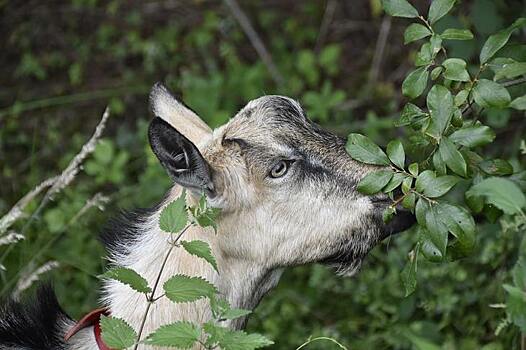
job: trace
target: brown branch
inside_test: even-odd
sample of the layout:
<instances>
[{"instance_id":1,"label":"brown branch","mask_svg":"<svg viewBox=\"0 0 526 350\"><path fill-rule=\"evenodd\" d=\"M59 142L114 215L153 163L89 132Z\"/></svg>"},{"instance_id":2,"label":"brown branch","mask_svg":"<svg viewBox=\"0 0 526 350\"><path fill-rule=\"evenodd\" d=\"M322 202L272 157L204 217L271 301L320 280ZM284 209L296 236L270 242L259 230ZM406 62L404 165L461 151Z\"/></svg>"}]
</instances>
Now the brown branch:
<instances>
[{"instance_id":1,"label":"brown branch","mask_svg":"<svg viewBox=\"0 0 526 350\"><path fill-rule=\"evenodd\" d=\"M314 50L317 54L319 52L323 44L327 34L330 25L334 16L336 10L337 0L329 0L326 6L318 34Z\"/></svg>"},{"instance_id":2,"label":"brown branch","mask_svg":"<svg viewBox=\"0 0 526 350\"><path fill-rule=\"evenodd\" d=\"M369 89L377 81L384 54L385 49L388 36L390 31L392 20L391 16L385 16L382 21L376 44L376 45L368 81L367 86Z\"/></svg>"},{"instance_id":3,"label":"brown branch","mask_svg":"<svg viewBox=\"0 0 526 350\"><path fill-rule=\"evenodd\" d=\"M266 66L272 78L278 86L282 86L284 82L283 77L275 65L270 54L269 53L260 37L252 25L249 19L240 7L236 0L224 0L225 3L231 11L233 15L240 25L250 41L252 45Z\"/></svg>"}]
</instances>

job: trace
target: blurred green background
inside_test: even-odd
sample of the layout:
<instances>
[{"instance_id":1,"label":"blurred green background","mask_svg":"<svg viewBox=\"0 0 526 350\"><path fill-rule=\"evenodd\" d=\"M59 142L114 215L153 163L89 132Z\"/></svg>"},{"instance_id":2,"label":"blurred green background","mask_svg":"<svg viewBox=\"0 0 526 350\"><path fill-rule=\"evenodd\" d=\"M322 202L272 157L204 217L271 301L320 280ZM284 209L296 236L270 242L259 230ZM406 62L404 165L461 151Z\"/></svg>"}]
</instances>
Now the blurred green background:
<instances>
[{"instance_id":1,"label":"blurred green background","mask_svg":"<svg viewBox=\"0 0 526 350\"><path fill-rule=\"evenodd\" d=\"M379 0L286 1L282 0L238 2L266 47L278 72L272 75L224 1L161 1L87 0L55 1L0 1L0 214L5 213L20 197L46 178L59 173L88 139L108 103L112 112L104 138L72 184L52 201L27 231L26 238L8 252L0 246L0 258L7 270L0 273L2 296L6 295L26 270L55 259L61 265L42 278L53 280L62 305L75 318L97 306L98 278L105 265L104 250L97 238L105 222L120 210L151 206L160 200L171 184L146 143L146 130L150 115L147 102L148 91L155 81L163 81L213 127L221 125L249 100L264 94L285 94L300 100L313 120L344 137L351 131L364 133L383 146L391 136L404 136L391 125L404 101L399 89L418 47L403 45L403 31L408 22L384 16ZM358 276L344 280L322 265L307 266L286 271L278 288L270 293L257 309L247 328L266 334L276 342L275 349L294 349L310 336L333 336L351 349L518 349L519 332L504 321L505 312L497 306L506 299L502 284L510 280L509 271L514 262L519 235L497 223L483 226L478 233L478 253L471 258L447 264L422 263L419 267L419 287L414 295L404 298L399 276L415 238L409 233L392 239L373 250ZM437 27L470 28L478 40L448 43L448 52L473 64L486 37L526 12L526 2L518 0L464 0L452 16L445 17ZM489 151L516 162L521 139L526 131L524 114L488 110L482 118L497 131L497 139ZM91 209L72 223L67 223L97 191L111 197L104 211ZM411 1L424 14L430 1ZM312 344L311 349L335 349L335 344ZM526 45L518 45L524 54Z\"/></svg>"}]
</instances>

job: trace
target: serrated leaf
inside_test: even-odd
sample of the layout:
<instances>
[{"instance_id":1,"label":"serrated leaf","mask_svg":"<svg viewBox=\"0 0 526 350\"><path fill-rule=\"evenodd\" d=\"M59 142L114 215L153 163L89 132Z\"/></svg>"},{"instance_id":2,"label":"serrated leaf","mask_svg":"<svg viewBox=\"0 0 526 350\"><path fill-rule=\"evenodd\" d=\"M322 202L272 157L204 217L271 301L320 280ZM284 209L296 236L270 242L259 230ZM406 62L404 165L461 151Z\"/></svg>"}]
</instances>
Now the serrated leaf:
<instances>
[{"instance_id":1,"label":"serrated leaf","mask_svg":"<svg viewBox=\"0 0 526 350\"><path fill-rule=\"evenodd\" d=\"M221 316L221 318L230 320L232 319L236 319L250 314L253 311L243 309L239 309L233 308L235 309L230 309L224 312Z\"/></svg>"},{"instance_id":2,"label":"serrated leaf","mask_svg":"<svg viewBox=\"0 0 526 350\"><path fill-rule=\"evenodd\" d=\"M433 171L427 170L419 175L416 181L416 190L421 193L430 198L435 198L440 197L447 193L454 186L458 183L459 179L454 176L441 176L437 177Z\"/></svg>"},{"instance_id":3,"label":"serrated leaf","mask_svg":"<svg viewBox=\"0 0 526 350\"><path fill-rule=\"evenodd\" d=\"M448 13L451 9L455 3L455 0L433 0L429 9L428 17L429 23L433 24Z\"/></svg>"},{"instance_id":4,"label":"serrated leaf","mask_svg":"<svg viewBox=\"0 0 526 350\"><path fill-rule=\"evenodd\" d=\"M519 213L524 206L526 206L526 198L520 188L511 181L503 178L492 177L483 180L469 189L466 193L466 196L481 196L485 198L487 203L491 203L509 215Z\"/></svg>"},{"instance_id":5,"label":"serrated leaf","mask_svg":"<svg viewBox=\"0 0 526 350\"><path fill-rule=\"evenodd\" d=\"M526 110L526 95L514 99L509 106L517 110Z\"/></svg>"},{"instance_id":6,"label":"serrated leaf","mask_svg":"<svg viewBox=\"0 0 526 350\"><path fill-rule=\"evenodd\" d=\"M454 109L453 98L448 89L441 85L435 85L429 92L427 96L427 104L431 117L431 121L427 129L427 133L438 139L440 138L450 123L452 118Z\"/></svg>"},{"instance_id":7,"label":"serrated leaf","mask_svg":"<svg viewBox=\"0 0 526 350\"><path fill-rule=\"evenodd\" d=\"M102 339L105 343L108 346L115 349L125 349L134 345L137 338L137 335L133 328L127 324L124 320L114 317L109 317L102 315L100 319L100 325L102 332Z\"/></svg>"},{"instance_id":8,"label":"serrated leaf","mask_svg":"<svg viewBox=\"0 0 526 350\"><path fill-rule=\"evenodd\" d=\"M409 43L426 37L431 35L431 31L428 28L421 24L415 23L414 23L409 26L406 29L404 33L404 44L408 44Z\"/></svg>"},{"instance_id":9,"label":"serrated leaf","mask_svg":"<svg viewBox=\"0 0 526 350\"><path fill-rule=\"evenodd\" d=\"M170 233L176 233L180 231L187 225L188 219L188 214L186 208L186 204L185 195L184 191L179 197L179 198L164 207L160 215L159 222L159 227L164 231Z\"/></svg>"},{"instance_id":10,"label":"serrated leaf","mask_svg":"<svg viewBox=\"0 0 526 350\"><path fill-rule=\"evenodd\" d=\"M519 18L509 27L489 37L484 44L479 57L481 64L485 63L497 53L508 41L512 33L517 29L525 25L526 25L526 18Z\"/></svg>"},{"instance_id":11,"label":"serrated leaf","mask_svg":"<svg viewBox=\"0 0 526 350\"><path fill-rule=\"evenodd\" d=\"M198 224L199 226L204 227L212 227L217 232L217 227L216 222L217 218L221 212L219 208L215 208L208 206L206 195L203 194L198 202L197 206L190 208L193 218L194 222Z\"/></svg>"},{"instance_id":12,"label":"serrated leaf","mask_svg":"<svg viewBox=\"0 0 526 350\"><path fill-rule=\"evenodd\" d=\"M467 147L473 147L482 146L491 143L495 138L495 134L493 130L487 126L481 125L476 125L474 126L470 126L459 129L452 133L449 138L453 143Z\"/></svg>"},{"instance_id":13,"label":"serrated leaf","mask_svg":"<svg viewBox=\"0 0 526 350\"><path fill-rule=\"evenodd\" d=\"M417 106L411 103L407 103L404 107L401 113L400 119L399 120L395 122L395 126L399 127L400 126L408 125L410 124L419 117L428 115Z\"/></svg>"},{"instance_id":14,"label":"serrated leaf","mask_svg":"<svg viewBox=\"0 0 526 350\"><path fill-rule=\"evenodd\" d=\"M439 151L442 158L446 164L448 168L458 175L465 177L467 174L467 165L461 153L457 149L455 145L447 138L444 137L441 142L439 146Z\"/></svg>"},{"instance_id":15,"label":"serrated leaf","mask_svg":"<svg viewBox=\"0 0 526 350\"><path fill-rule=\"evenodd\" d=\"M195 240L191 241L182 241L181 243L184 249L189 253L205 260L213 266L216 271L218 270L216 261L213 255L210 247L208 243L200 240Z\"/></svg>"},{"instance_id":16,"label":"serrated leaf","mask_svg":"<svg viewBox=\"0 0 526 350\"><path fill-rule=\"evenodd\" d=\"M199 339L201 334L201 330L199 326L186 321L178 321L171 324L161 326L152 333L145 339L144 343L149 345L162 346L176 347L180 349L190 349Z\"/></svg>"},{"instance_id":17,"label":"serrated leaf","mask_svg":"<svg viewBox=\"0 0 526 350\"><path fill-rule=\"evenodd\" d=\"M219 344L222 350L252 350L272 345L275 343L262 335L256 333L248 334L243 331L234 331L230 330L225 333Z\"/></svg>"},{"instance_id":18,"label":"serrated leaf","mask_svg":"<svg viewBox=\"0 0 526 350\"><path fill-rule=\"evenodd\" d=\"M191 277L183 275L175 275L166 281L163 286L166 296L172 301L178 303L195 301L204 297L208 297L217 292L215 287L211 283L200 277Z\"/></svg>"},{"instance_id":19,"label":"serrated leaf","mask_svg":"<svg viewBox=\"0 0 526 350\"><path fill-rule=\"evenodd\" d=\"M386 13L392 16L397 17L413 18L419 16L418 12L408 1L404 0L382 0L382 5Z\"/></svg>"},{"instance_id":20,"label":"serrated leaf","mask_svg":"<svg viewBox=\"0 0 526 350\"><path fill-rule=\"evenodd\" d=\"M382 151L380 147L378 146L366 136L359 134L353 134L355 133L349 135L346 147L347 152L351 155L351 157L361 162L369 164L380 165L389 165L389 160L386 154Z\"/></svg>"},{"instance_id":21,"label":"serrated leaf","mask_svg":"<svg viewBox=\"0 0 526 350\"><path fill-rule=\"evenodd\" d=\"M138 292L143 293L147 293L151 292L151 288L148 285L148 281L135 271L131 269L123 267L116 267L111 269L104 273L101 277L104 278L108 278L116 280L120 282L129 285L133 289Z\"/></svg>"},{"instance_id":22,"label":"serrated leaf","mask_svg":"<svg viewBox=\"0 0 526 350\"><path fill-rule=\"evenodd\" d=\"M508 91L504 87L497 83L493 81L485 79L481 79L475 86L473 90L473 96L476 103L480 106L486 108L504 108L508 106L511 100L511 97Z\"/></svg>"},{"instance_id":23,"label":"serrated leaf","mask_svg":"<svg viewBox=\"0 0 526 350\"><path fill-rule=\"evenodd\" d=\"M453 29L449 28L451 29L446 29L440 36L445 40L469 40L473 39L473 35L471 31L466 29Z\"/></svg>"},{"instance_id":24,"label":"serrated leaf","mask_svg":"<svg viewBox=\"0 0 526 350\"><path fill-rule=\"evenodd\" d=\"M360 180L357 186L357 190L362 193L367 194L374 194L380 192L383 187L389 182L393 175L393 172L389 170L380 170L368 174Z\"/></svg>"},{"instance_id":25,"label":"serrated leaf","mask_svg":"<svg viewBox=\"0 0 526 350\"><path fill-rule=\"evenodd\" d=\"M470 78L469 74L466 69L467 64L464 60L457 58L450 58L445 60L442 64L444 66L445 70L444 74L444 78L454 81L469 82Z\"/></svg>"},{"instance_id":26,"label":"serrated leaf","mask_svg":"<svg viewBox=\"0 0 526 350\"><path fill-rule=\"evenodd\" d=\"M420 67L409 74L404 80L402 84L402 91L404 95L409 97L413 99L421 95L424 91L426 87L429 76L429 72L427 71L427 67Z\"/></svg>"}]
</instances>

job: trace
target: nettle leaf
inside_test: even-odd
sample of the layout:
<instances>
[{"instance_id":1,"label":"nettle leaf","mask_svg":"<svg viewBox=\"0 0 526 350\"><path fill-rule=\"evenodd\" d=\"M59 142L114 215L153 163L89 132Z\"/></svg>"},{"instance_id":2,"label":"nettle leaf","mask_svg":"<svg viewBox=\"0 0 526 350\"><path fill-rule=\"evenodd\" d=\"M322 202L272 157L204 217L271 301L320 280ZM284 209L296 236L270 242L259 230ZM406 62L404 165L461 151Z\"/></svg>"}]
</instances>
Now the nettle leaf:
<instances>
[{"instance_id":1,"label":"nettle leaf","mask_svg":"<svg viewBox=\"0 0 526 350\"><path fill-rule=\"evenodd\" d=\"M170 233L176 233L180 231L187 225L188 219L188 214L186 208L185 191L179 197L179 198L166 206L162 211L160 215L159 222L159 227L164 231Z\"/></svg>"},{"instance_id":2,"label":"nettle leaf","mask_svg":"<svg viewBox=\"0 0 526 350\"><path fill-rule=\"evenodd\" d=\"M494 77L494 80L498 80L504 78L510 79L518 76L525 75L526 73L526 62L515 62L511 63L507 63L502 65L502 68L497 71Z\"/></svg>"},{"instance_id":3,"label":"nettle leaf","mask_svg":"<svg viewBox=\"0 0 526 350\"><path fill-rule=\"evenodd\" d=\"M107 278L116 280L120 282L129 285L133 289L138 292L143 293L147 293L151 292L151 288L148 285L148 281L135 271L131 269L123 267L116 267L109 270L100 277Z\"/></svg>"},{"instance_id":4,"label":"nettle leaf","mask_svg":"<svg viewBox=\"0 0 526 350\"><path fill-rule=\"evenodd\" d=\"M482 146L491 143L495 138L495 133L492 129L487 126L481 125L474 126L465 127L455 131L449 137L450 140L456 144L471 148L472 147Z\"/></svg>"},{"instance_id":5,"label":"nettle leaf","mask_svg":"<svg viewBox=\"0 0 526 350\"><path fill-rule=\"evenodd\" d=\"M180 349L190 349L199 339L202 331L198 325L185 321L178 321L171 324L161 326L147 337L144 342L145 344L159 346L165 346L176 347Z\"/></svg>"},{"instance_id":6,"label":"nettle leaf","mask_svg":"<svg viewBox=\"0 0 526 350\"><path fill-rule=\"evenodd\" d=\"M451 29L446 29L440 36L445 40L470 40L474 37L471 31L466 29L453 29L449 28Z\"/></svg>"},{"instance_id":7,"label":"nettle leaf","mask_svg":"<svg viewBox=\"0 0 526 350\"><path fill-rule=\"evenodd\" d=\"M115 349L125 349L130 347L134 345L137 335L133 328L126 323L123 319L112 317L108 317L103 315L100 319L100 325L102 332L102 339L106 344L108 346Z\"/></svg>"},{"instance_id":8,"label":"nettle leaf","mask_svg":"<svg viewBox=\"0 0 526 350\"><path fill-rule=\"evenodd\" d=\"M404 0L382 0L382 4L385 11L388 14L395 17L414 18L419 16L418 12L408 1Z\"/></svg>"},{"instance_id":9,"label":"nettle leaf","mask_svg":"<svg viewBox=\"0 0 526 350\"><path fill-rule=\"evenodd\" d=\"M195 240L191 241L182 241L181 243L185 250L189 253L205 260L213 266L216 271L218 271L216 261L213 255L210 247L208 243L200 240Z\"/></svg>"},{"instance_id":10,"label":"nettle leaf","mask_svg":"<svg viewBox=\"0 0 526 350\"><path fill-rule=\"evenodd\" d=\"M166 296L172 301L177 303L188 302L192 302L205 297L209 297L213 294L217 292L215 287L211 283L200 277L191 277L183 275L175 275L166 281L163 286Z\"/></svg>"},{"instance_id":11,"label":"nettle leaf","mask_svg":"<svg viewBox=\"0 0 526 350\"><path fill-rule=\"evenodd\" d=\"M395 122L395 126L400 127L398 126L403 126L411 124L414 121L418 118L423 116L427 116L427 113L426 113L421 109L417 106L411 103L407 103L404 107L401 113L400 119Z\"/></svg>"},{"instance_id":12,"label":"nettle leaf","mask_svg":"<svg viewBox=\"0 0 526 350\"><path fill-rule=\"evenodd\" d=\"M483 161L478 164L479 168L487 174L489 175L498 176L509 175L513 174L513 167L508 161L500 159L489 160Z\"/></svg>"},{"instance_id":13,"label":"nettle leaf","mask_svg":"<svg viewBox=\"0 0 526 350\"><path fill-rule=\"evenodd\" d=\"M470 81L470 76L466 69L467 64L464 60L457 58L450 58L445 60L442 64L445 68L444 77L449 80L456 81L466 82Z\"/></svg>"},{"instance_id":14,"label":"nettle leaf","mask_svg":"<svg viewBox=\"0 0 526 350\"><path fill-rule=\"evenodd\" d=\"M217 228L216 221L221 211L219 208L213 208L207 205L206 196L203 194L200 199L197 206L190 208L195 223L202 227L212 227L217 232Z\"/></svg>"},{"instance_id":15,"label":"nettle leaf","mask_svg":"<svg viewBox=\"0 0 526 350\"><path fill-rule=\"evenodd\" d=\"M416 272L418 264L418 253L420 249L420 243L417 243L415 247L409 255L409 259L406 263L400 275L405 291L405 298L412 294L416 289Z\"/></svg>"},{"instance_id":16,"label":"nettle leaf","mask_svg":"<svg viewBox=\"0 0 526 350\"><path fill-rule=\"evenodd\" d=\"M492 204L506 213L511 215L512 214L520 213L522 208L526 205L526 197L518 186L510 180L495 177L491 177L483 180L469 189L466 193L466 196L483 196L487 202Z\"/></svg>"},{"instance_id":17,"label":"nettle leaf","mask_svg":"<svg viewBox=\"0 0 526 350\"><path fill-rule=\"evenodd\" d=\"M388 143L386 151L389 158L392 162L394 164L400 169L404 169L405 161L405 154L404 149L402 143L398 140L394 140Z\"/></svg>"},{"instance_id":18,"label":"nettle leaf","mask_svg":"<svg viewBox=\"0 0 526 350\"><path fill-rule=\"evenodd\" d=\"M517 110L526 110L526 95L514 99L509 106Z\"/></svg>"},{"instance_id":19,"label":"nettle leaf","mask_svg":"<svg viewBox=\"0 0 526 350\"><path fill-rule=\"evenodd\" d=\"M243 309L239 309L233 308L235 309L230 309L224 312L221 316L222 319L225 319L230 320L239 318L250 314L253 311Z\"/></svg>"},{"instance_id":20,"label":"nettle leaf","mask_svg":"<svg viewBox=\"0 0 526 350\"><path fill-rule=\"evenodd\" d=\"M223 337L219 342L221 349L226 350L251 350L272 345L275 343L262 335L256 333L248 334L243 331L234 331L230 330L225 333Z\"/></svg>"},{"instance_id":21,"label":"nettle leaf","mask_svg":"<svg viewBox=\"0 0 526 350\"><path fill-rule=\"evenodd\" d=\"M446 129L450 122L453 115L454 106L453 101L453 97L448 89L441 85L435 85L429 92L427 96L427 104L431 117L431 122L426 132L435 138L439 139Z\"/></svg>"},{"instance_id":22,"label":"nettle leaf","mask_svg":"<svg viewBox=\"0 0 526 350\"><path fill-rule=\"evenodd\" d=\"M426 87L429 76L429 72L427 71L427 67L420 67L409 74L404 80L402 84L402 91L404 95L409 97L413 99L421 95L424 91Z\"/></svg>"},{"instance_id":23,"label":"nettle leaf","mask_svg":"<svg viewBox=\"0 0 526 350\"><path fill-rule=\"evenodd\" d=\"M404 33L404 44L408 44L409 43L426 37L431 35L432 34L430 30L425 26L421 24L415 23L414 23L407 27L407 28Z\"/></svg>"},{"instance_id":24,"label":"nettle leaf","mask_svg":"<svg viewBox=\"0 0 526 350\"><path fill-rule=\"evenodd\" d=\"M428 19L431 24L433 24L448 13L451 9L455 3L455 0L434 0L429 8Z\"/></svg>"},{"instance_id":25,"label":"nettle leaf","mask_svg":"<svg viewBox=\"0 0 526 350\"><path fill-rule=\"evenodd\" d=\"M441 141L439 147L439 151L442 158L446 164L448 168L458 175L465 177L467 174L467 165L465 160L462 155L457 149L455 145L447 138L444 137Z\"/></svg>"},{"instance_id":26,"label":"nettle leaf","mask_svg":"<svg viewBox=\"0 0 526 350\"><path fill-rule=\"evenodd\" d=\"M415 187L418 192L422 193L426 196L432 198L440 197L447 193L454 186L459 182L459 178L454 176L442 176L436 177L436 174L430 170L426 170L419 175L416 181Z\"/></svg>"},{"instance_id":27,"label":"nettle leaf","mask_svg":"<svg viewBox=\"0 0 526 350\"><path fill-rule=\"evenodd\" d=\"M480 55L480 59L481 65L485 63L497 53L508 41L512 33L517 29L521 27L526 25L526 18L519 18L509 27L495 34L490 36L486 41L481 51Z\"/></svg>"},{"instance_id":28,"label":"nettle leaf","mask_svg":"<svg viewBox=\"0 0 526 350\"><path fill-rule=\"evenodd\" d=\"M473 96L476 103L482 107L487 108L504 108L508 106L512 98L506 88L495 82L490 80L485 79L481 79L475 86L473 90Z\"/></svg>"},{"instance_id":29,"label":"nettle leaf","mask_svg":"<svg viewBox=\"0 0 526 350\"><path fill-rule=\"evenodd\" d=\"M349 135L346 147L347 152L351 155L351 157L361 162L369 164L380 165L388 165L390 164L389 160L387 156L382 150L382 149L366 136L359 134L353 134L355 133Z\"/></svg>"},{"instance_id":30,"label":"nettle leaf","mask_svg":"<svg viewBox=\"0 0 526 350\"><path fill-rule=\"evenodd\" d=\"M380 170L368 174L360 180L357 186L357 190L362 193L367 194L374 194L380 192L383 187L390 181L393 176L393 172L390 170Z\"/></svg>"}]
</instances>

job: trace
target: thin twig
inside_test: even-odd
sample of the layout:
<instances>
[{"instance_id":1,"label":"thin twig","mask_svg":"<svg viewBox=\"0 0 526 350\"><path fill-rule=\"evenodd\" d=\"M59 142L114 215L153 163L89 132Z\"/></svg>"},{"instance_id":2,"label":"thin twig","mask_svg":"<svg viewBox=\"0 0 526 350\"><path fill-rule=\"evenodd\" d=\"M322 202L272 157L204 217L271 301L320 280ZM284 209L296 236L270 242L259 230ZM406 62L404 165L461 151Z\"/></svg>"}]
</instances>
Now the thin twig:
<instances>
[{"instance_id":1,"label":"thin twig","mask_svg":"<svg viewBox=\"0 0 526 350\"><path fill-rule=\"evenodd\" d=\"M227 5L238 22L249 39L251 43L267 68L272 78L278 86L282 86L284 82L283 77L275 65L270 54L269 53L260 37L252 25L249 19L240 7L236 0L224 0L225 4Z\"/></svg>"},{"instance_id":2,"label":"thin twig","mask_svg":"<svg viewBox=\"0 0 526 350\"><path fill-rule=\"evenodd\" d=\"M152 304L163 296L155 298L155 293L159 284L160 280L166 264L173 250L177 245L178 241L191 225L192 224L188 224L178 235L174 241L170 242L170 247L163 261L150 295L147 299L148 303L145 312L141 321L141 324L137 336L137 341L134 347L134 350L137 350L141 339L142 334L148 314Z\"/></svg>"},{"instance_id":3,"label":"thin twig","mask_svg":"<svg viewBox=\"0 0 526 350\"><path fill-rule=\"evenodd\" d=\"M382 21L376 44L376 45L368 81L367 87L371 88L373 84L377 81L381 66L387 41L391 26L392 20L391 16L385 16Z\"/></svg>"},{"instance_id":4,"label":"thin twig","mask_svg":"<svg viewBox=\"0 0 526 350\"><path fill-rule=\"evenodd\" d=\"M505 87L509 87L517 85L524 83L526 83L526 77L521 77L523 78L514 79L516 80L507 81L501 84Z\"/></svg>"},{"instance_id":5,"label":"thin twig","mask_svg":"<svg viewBox=\"0 0 526 350\"><path fill-rule=\"evenodd\" d=\"M329 0L327 3L318 34L314 50L317 54L323 45L324 41L333 18L336 10L337 0Z\"/></svg>"}]
</instances>

